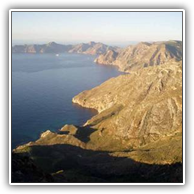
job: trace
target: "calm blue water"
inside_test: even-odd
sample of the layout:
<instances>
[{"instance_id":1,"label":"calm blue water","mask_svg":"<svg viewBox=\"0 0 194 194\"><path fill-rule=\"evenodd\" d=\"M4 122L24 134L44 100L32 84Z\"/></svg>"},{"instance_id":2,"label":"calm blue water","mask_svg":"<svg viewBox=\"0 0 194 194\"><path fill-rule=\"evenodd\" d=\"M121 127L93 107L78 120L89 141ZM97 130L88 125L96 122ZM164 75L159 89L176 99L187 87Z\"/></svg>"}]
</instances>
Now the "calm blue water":
<instances>
[{"instance_id":1,"label":"calm blue water","mask_svg":"<svg viewBox=\"0 0 194 194\"><path fill-rule=\"evenodd\" d=\"M93 62L95 56L75 54L63 54L57 57L53 54L13 54L12 57L12 148L14 148L18 145L37 139L39 137L40 133L48 129L55 131L59 129L66 124L82 125L87 120L97 113L96 111L89 109L82 108L79 106L72 104L72 98L79 93L84 90L90 89L100 84L109 78L117 76L121 74L116 68L109 66L98 65Z\"/></svg>"}]
</instances>

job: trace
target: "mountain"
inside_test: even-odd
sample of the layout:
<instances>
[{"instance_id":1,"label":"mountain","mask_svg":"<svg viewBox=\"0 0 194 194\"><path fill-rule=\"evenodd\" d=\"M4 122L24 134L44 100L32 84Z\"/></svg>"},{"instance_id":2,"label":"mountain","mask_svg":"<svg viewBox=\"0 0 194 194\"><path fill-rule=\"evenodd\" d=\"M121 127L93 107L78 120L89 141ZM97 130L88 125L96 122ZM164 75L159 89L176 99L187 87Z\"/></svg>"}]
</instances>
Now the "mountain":
<instances>
[{"instance_id":1,"label":"mountain","mask_svg":"<svg viewBox=\"0 0 194 194\"><path fill-rule=\"evenodd\" d=\"M158 66L144 68L130 74L125 74L107 81L93 89L82 92L73 98L72 101L84 107L98 109L98 114L90 119L82 126L66 125L57 132L52 132L48 130L42 134L38 140L18 147L14 150L14 154L26 154L33 159L36 166L42 169L44 173L51 173L54 182L182 182L182 63L181 62L171 62Z\"/></svg>"},{"instance_id":2,"label":"mountain","mask_svg":"<svg viewBox=\"0 0 194 194\"><path fill-rule=\"evenodd\" d=\"M76 53L87 54L96 55L105 53L107 50L112 49L117 49L117 47L115 47L109 46L101 43L97 43L90 41L92 42L87 43L89 44L84 43L73 46L73 47L70 51L69 49L69 53Z\"/></svg>"},{"instance_id":3,"label":"mountain","mask_svg":"<svg viewBox=\"0 0 194 194\"><path fill-rule=\"evenodd\" d=\"M85 54L98 55L103 53L110 49L113 49L118 50L118 47L113 47L100 43L93 42L85 43L74 45L66 45L58 44L54 42L51 42L47 44L37 45L39 44L27 45L16 45L12 47L12 52L15 53L65 53L63 52L76 53Z\"/></svg>"},{"instance_id":4,"label":"mountain","mask_svg":"<svg viewBox=\"0 0 194 194\"><path fill-rule=\"evenodd\" d=\"M15 53L60 53L69 52L67 51L73 47L70 45L66 45L58 44L54 42L51 42L47 44L37 45L39 44L27 45L16 45L12 47L12 52Z\"/></svg>"},{"instance_id":5,"label":"mountain","mask_svg":"<svg viewBox=\"0 0 194 194\"><path fill-rule=\"evenodd\" d=\"M85 91L74 97L72 101L84 107L97 109L99 113L85 123L85 125L97 130L91 134L89 144L96 149L113 151L117 151L138 148L163 139L171 137L172 138L182 133L182 62L170 62L160 66L148 67L137 71L131 74L122 75L118 77L110 79L99 86L90 90Z\"/></svg>"},{"instance_id":6,"label":"mountain","mask_svg":"<svg viewBox=\"0 0 194 194\"><path fill-rule=\"evenodd\" d=\"M167 41L165 42L155 42L151 44L151 43L142 42L136 45L133 45L123 49L118 50L120 51L115 51L109 50L95 59L95 62L101 64L115 65L119 67L119 70L127 72L129 72L146 67L151 66L159 65L163 64L167 62L181 61L182 59L182 42L180 41Z\"/></svg>"}]
</instances>

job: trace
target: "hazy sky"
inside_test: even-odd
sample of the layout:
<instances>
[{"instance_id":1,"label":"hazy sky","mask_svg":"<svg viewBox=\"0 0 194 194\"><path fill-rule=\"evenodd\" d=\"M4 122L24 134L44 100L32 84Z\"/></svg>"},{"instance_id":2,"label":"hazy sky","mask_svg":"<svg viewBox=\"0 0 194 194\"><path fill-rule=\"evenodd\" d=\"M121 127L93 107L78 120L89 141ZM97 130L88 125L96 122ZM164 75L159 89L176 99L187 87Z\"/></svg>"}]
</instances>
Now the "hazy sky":
<instances>
[{"instance_id":1,"label":"hazy sky","mask_svg":"<svg viewBox=\"0 0 194 194\"><path fill-rule=\"evenodd\" d=\"M124 44L131 41L152 41L175 40L182 40L182 12L12 12L12 35L13 43L40 43L52 41L67 43L73 43L93 41L97 41L109 44Z\"/></svg>"}]
</instances>

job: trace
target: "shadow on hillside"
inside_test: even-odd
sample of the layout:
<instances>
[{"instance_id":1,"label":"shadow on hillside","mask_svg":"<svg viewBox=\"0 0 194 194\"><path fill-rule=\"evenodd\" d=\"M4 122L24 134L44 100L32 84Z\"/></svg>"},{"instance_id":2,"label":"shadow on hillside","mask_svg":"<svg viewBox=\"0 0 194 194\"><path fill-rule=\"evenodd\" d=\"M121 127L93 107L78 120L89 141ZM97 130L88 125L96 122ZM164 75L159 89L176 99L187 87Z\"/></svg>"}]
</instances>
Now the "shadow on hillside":
<instances>
[{"instance_id":1,"label":"shadow on hillside","mask_svg":"<svg viewBox=\"0 0 194 194\"><path fill-rule=\"evenodd\" d=\"M179 50L175 47L171 45L167 44L166 46L169 51L180 60L181 60L182 52L183 51Z\"/></svg>"},{"instance_id":2,"label":"shadow on hillside","mask_svg":"<svg viewBox=\"0 0 194 194\"><path fill-rule=\"evenodd\" d=\"M76 134L75 132L74 137L75 137L81 141L85 143L89 142L90 138L90 135L95 131L96 131L95 129L91 128L89 127L91 126L82 127L78 126L74 126L77 128ZM70 131L59 131L56 133L61 134L66 134L66 135L70 134Z\"/></svg>"},{"instance_id":3,"label":"shadow on hillside","mask_svg":"<svg viewBox=\"0 0 194 194\"><path fill-rule=\"evenodd\" d=\"M78 130L74 136L83 142L87 143L90 139L90 135L95 131L97 131L95 129L91 128L88 126L84 127L78 127Z\"/></svg>"},{"instance_id":4,"label":"shadow on hillside","mask_svg":"<svg viewBox=\"0 0 194 194\"><path fill-rule=\"evenodd\" d=\"M127 183L182 183L182 164L178 163L171 165L151 165L138 162L128 158L122 157L116 157L110 156L108 152L97 151L87 150L77 147L70 145L62 145L42 146L34 146L30 147L30 155L33 159L36 166L41 169L44 173L52 175L53 179L45 180L45 182L53 182L88 183L114 183L118 182ZM23 173L27 173L28 177L33 176L32 172L25 169L25 161L22 165ZM15 169L13 166L12 171L16 172L21 169ZM12 167L16 162L12 160ZM15 179L12 174L12 178L17 182L17 178ZM23 182L20 179L19 182Z\"/></svg>"}]
</instances>

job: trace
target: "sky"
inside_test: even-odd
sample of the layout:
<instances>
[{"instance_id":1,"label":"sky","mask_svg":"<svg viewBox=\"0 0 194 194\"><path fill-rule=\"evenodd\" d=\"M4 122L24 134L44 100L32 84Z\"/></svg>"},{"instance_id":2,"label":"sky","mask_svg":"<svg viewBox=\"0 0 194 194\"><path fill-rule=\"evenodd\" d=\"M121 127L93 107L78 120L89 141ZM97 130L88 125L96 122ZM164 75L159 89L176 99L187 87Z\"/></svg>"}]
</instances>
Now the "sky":
<instances>
[{"instance_id":1,"label":"sky","mask_svg":"<svg viewBox=\"0 0 194 194\"><path fill-rule=\"evenodd\" d=\"M13 44L46 43L52 41L69 44L93 41L116 45L124 45L130 43L134 43L142 41L157 41L178 40L182 40L182 12L12 12L12 38Z\"/></svg>"}]
</instances>

